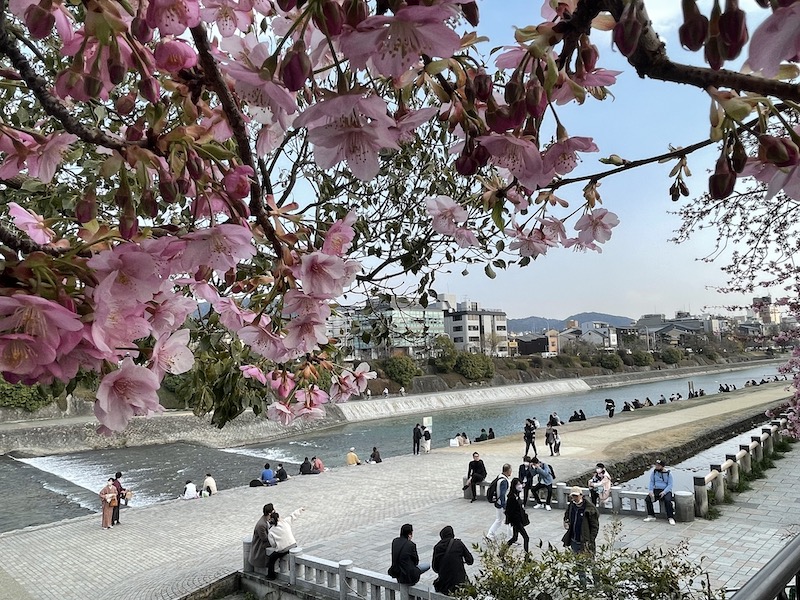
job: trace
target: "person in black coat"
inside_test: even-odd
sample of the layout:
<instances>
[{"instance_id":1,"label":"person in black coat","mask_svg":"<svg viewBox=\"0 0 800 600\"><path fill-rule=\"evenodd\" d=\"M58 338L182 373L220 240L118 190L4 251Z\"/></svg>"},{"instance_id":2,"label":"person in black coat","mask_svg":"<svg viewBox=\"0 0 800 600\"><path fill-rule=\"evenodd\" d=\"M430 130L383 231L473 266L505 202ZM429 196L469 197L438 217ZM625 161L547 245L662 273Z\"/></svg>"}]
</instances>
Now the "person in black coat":
<instances>
[{"instance_id":1,"label":"person in black coat","mask_svg":"<svg viewBox=\"0 0 800 600\"><path fill-rule=\"evenodd\" d=\"M506 518L506 523L512 527L513 531L512 537L508 540L507 545L510 546L516 542L520 535L523 539L525 553L529 552L529 537L525 529L529 521L522 503L519 498L519 493L523 491L523 485L519 478L514 478L511 482L508 493L505 512Z\"/></svg>"},{"instance_id":2,"label":"person in black coat","mask_svg":"<svg viewBox=\"0 0 800 600\"><path fill-rule=\"evenodd\" d=\"M430 564L426 563L420 563L415 543L412 541L413 533L413 526L410 524L403 524L400 530L400 535L392 541L391 555L392 561L388 573L392 577L402 584L413 585L418 582L422 573L430 569Z\"/></svg>"},{"instance_id":3,"label":"person in black coat","mask_svg":"<svg viewBox=\"0 0 800 600\"><path fill-rule=\"evenodd\" d=\"M466 490L469 486L471 489L472 498L471 502L476 501L476 485L486 479L487 475L487 470L478 452L473 452L473 459L468 466L467 481L461 490Z\"/></svg>"},{"instance_id":4,"label":"person in black coat","mask_svg":"<svg viewBox=\"0 0 800 600\"><path fill-rule=\"evenodd\" d=\"M437 592L448 595L467 580L466 570L464 564L472 565L474 561L473 556L462 541L454 537L454 529L449 525L440 530L440 541L434 546L431 564L433 571L439 574L433 585Z\"/></svg>"}]
</instances>

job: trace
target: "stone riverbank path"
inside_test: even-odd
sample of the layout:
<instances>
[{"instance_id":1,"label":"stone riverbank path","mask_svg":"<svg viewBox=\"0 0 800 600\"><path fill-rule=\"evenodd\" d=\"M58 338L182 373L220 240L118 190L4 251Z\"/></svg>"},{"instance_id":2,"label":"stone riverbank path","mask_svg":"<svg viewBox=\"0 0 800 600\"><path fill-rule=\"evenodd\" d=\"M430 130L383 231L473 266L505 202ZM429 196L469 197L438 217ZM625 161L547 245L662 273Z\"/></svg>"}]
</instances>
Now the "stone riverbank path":
<instances>
[{"instance_id":1,"label":"stone riverbank path","mask_svg":"<svg viewBox=\"0 0 800 600\"><path fill-rule=\"evenodd\" d=\"M427 561L443 525L453 525L457 536L469 543L479 542L494 518L494 509L485 501L472 503L462 498L461 483L473 450L479 450L492 477L506 461L517 467L524 449L521 434L466 447L438 449L424 455L389 458L381 464L337 468L317 476L296 477L275 487L226 489L209 498L191 501L176 500L138 509L134 506L122 510L122 525L103 531L99 514L0 534L0 599L148 600L181 598L242 567L242 538L250 534L265 502L272 502L280 513L288 514L301 505L307 509L294 525L295 538L306 553L336 561L350 558L355 566L386 573L392 541L405 521L413 524L420 557ZM664 522L644 523L641 518L622 516L622 543L632 548L670 546L686 538L691 559L704 558L715 586L738 587L763 565L800 529L795 481L800 470L800 450L793 450L749 490L736 496L735 504L722 506L722 517L713 521L700 520L671 527ZM621 414L611 419L599 417L561 427L562 455L551 460L560 482L590 470L598 460L609 464L680 443L781 404L790 394L783 382ZM531 511L530 538L558 543L563 532L560 511ZM427 572L421 582L430 583L435 575ZM610 523L612 516L603 514L600 525Z\"/></svg>"}]
</instances>

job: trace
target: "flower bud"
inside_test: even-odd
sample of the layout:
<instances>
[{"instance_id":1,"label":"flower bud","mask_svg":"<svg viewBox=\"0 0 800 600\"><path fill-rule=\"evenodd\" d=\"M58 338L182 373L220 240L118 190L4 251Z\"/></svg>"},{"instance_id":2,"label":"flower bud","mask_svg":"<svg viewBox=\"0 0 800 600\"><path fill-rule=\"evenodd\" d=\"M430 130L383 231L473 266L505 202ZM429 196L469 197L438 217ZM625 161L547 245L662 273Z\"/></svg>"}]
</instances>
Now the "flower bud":
<instances>
[{"instance_id":1,"label":"flower bud","mask_svg":"<svg viewBox=\"0 0 800 600\"><path fill-rule=\"evenodd\" d=\"M800 162L800 151L795 143L787 138L780 138L769 135L759 135L759 157L762 161L771 163L778 167L794 166Z\"/></svg>"},{"instance_id":2,"label":"flower bud","mask_svg":"<svg viewBox=\"0 0 800 600\"><path fill-rule=\"evenodd\" d=\"M91 221L96 218L97 214L96 195L94 190L90 189L87 193L78 200L75 210L75 216L78 222L82 224Z\"/></svg>"},{"instance_id":3,"label":"flower bud","mask_svg":"<svg viewBox=\"0 0 800 600\"><path fill-rule=\"evenodd\" d=\"M97 77L91 74L86 74L84 77L84 92L90 99L97 98L100 94L102 90L102 81Z\"/></svg>"},{"instance_id":4,"label":"flower bud","mask_svg":"<svg viewBox=\"0 0 800 600\"><path fill-rule=\"evenodd\" d=\"M738 137L734 139L731 160L731 164L733 169L737 174L741 173L746 165L748 157L744 145Z\"/></svg>"},{"instance_id":5,"label":"flower bud","mask_svg":"<svg viewBox=\"0 0 800 600\"><path fill-rule=\"evenodd\" d=\"M178 191L182 195L187 195L191 188L191 180L186 177L179 177L176 181Z\"/></svg>"},{"instance_id":6,"label":"flower bud","mask_svg":"<svg viewBox=\"0 0 800 600\"><path fill-rule=\"evenodd\" d=\"M31 5L25 10L24 17L25 23L29 30L33 40L40 40L48 36L51 32L55 24L55 18L51 11L44 9L39 3L35 5Z\"/></svg>"},{"instance_id":7,"label":"flower bud","mask_svg":"<svg viewBox=\"0 0 800 600\"><path fill-rule=\"evenodd\" d=\"M679 29L679 39L682 46L688 50L692 51L696 51L702 48L708 36L709 24L707 17L700 13L695 0L683 0L683 23Z\"/></svg>"},{"instance_id":8,"label":"flower bud","mask_svg":"<svg viewBox=\"0 0 800 600\"><path fill-rule=\"evenodd\" d=\"M130 28L131 33L136 40L143 44L146 44L153 40L153 29L147 24L145 19L138 16L132 20Z\"/></svg>"},{"instance_id":9,"label":"flower bud","mask_svg":"<svg viewBox=\"0 0 800 600\"><path fill-rule=\"evenodd\" d=\"M133 142L140 141L144 136L143 124L140 121L126 128L125 135L126 140Z\"/></svg>"},{"instance_id":10,"label":"flower bud","mask_svg":"<svg viewBox=\"0 0 800 600\"><path fill-rule=\"evenodd\" d=\"M174 203L178 198L178 189L176 184L165 176L162 176L159 181L158 188L163 201L168 204Z\"/></svg>"},{"instance_id":11,"label":"flower bud","mask_svg":"<svg viewBox=\"0 0 800 600\"><path fill-rule=\"evenodd\" d=\"M139 212L143 217L154 218L158 215L158 205L154 193L149 189L142 192L139 204Z\"/></svg>"},{"instance_id":12,"label":"flower bud","mask_svg":"<svg viewBox=\"0 0 800 600\"><path fill-rule=\"evenodd\" d=\"M294 92L303 88L307 80L312 73L312 68L311 61L307 54L305 45L303 41L299 40L286 54L281 65L281 79L288 90Z\"/></svg>"},{"instance_id":13,"label":"flower bud","mask_svg":"<svg viewBox=\"0 0 800 600\"><path fill-rule=\"evenodd\" d=\"M477 162L480 167L486 166L491 156L489 151L485 147L480 144L478 144L472 152L472 156Z\"/></svg>"},{"instance_id":14,"label":"flower bud","mask_svg":"<svg viewBox=\"0 0 800 600\"><path fill-rule=\"evenodd\" d=\"M187 153L186 168L189 175L194 181L199 181L204 173L204 165L203 161L195 151L190 149Z\"/></svg>"},{"instance_id":15,"label":"flower bud","mask_svg":"<svg viewBox=\"0 0 800 600\"><path fill-rule=\"evenodd\" d=\"M136 236L138 232L138 220L135 214L129 214L125 213L121 216L119 226L120 234L124 239L129 240Z\"/></svg>"},{"instance_id":16,"label":"flower bud","mask_svg":"<svg viewBox=\"0 0 800 600\"><path fill-rule=\"evenodd\" d=\"M477 27L479 20L479 10L477 2L473 1L465 3L461 5L462 12L467 22L474 27Z\"/></svg>"},{"instance_id":17,"label":"flower bud","mask_svg":"<svg viewBox=\"0 0 800 600\"><path fill-rule=\"evenodd\" d=\"M127 115L131 113L135 107L135 97L129 94L124 96L121 96L115 100L115 108L118 113L122 115Z\"/></svg>"},{"instance_id":18,"label":"flower bud","mask_svg":"<svg viewBox=\"0 0 800 600\"><path fill-rule=\"evenodd\" d=\"M473 86L475 93L475 98L485 103L492 94L493 88L493 81L491 77L482 70L473 78Z\"/></svg>"},{"instance_id":19,"label":"flower bud","mask_svg":"<svg viewBox=\"0 0 800 600\"><path fill-rule=\"evenodd\" d=\"M343 7L345 14L345 23L354 29L369 16L369 9L365 0L344 0Z\"/></svg>"},{"instance_id":20,"label":"flower bud","mask_svg":"<svg viewBox=\"0 0 800 600\"><path fill-rule=\"evenodd\" d=\"M709 177L709 193L712 199L720 200L729 196L733 191L736 180L736 175L731 168L726 152L724 149L716 164L715 172Z\"/></svg>"},{"instance_id":21,"label":"flower bud","mask_svg":"<svg viewBox=\"0 0 800 600\"><path fill-rule=\"evenodd\" d=\"M619 50L624 56L628 57L636 50L643 27L640 16L637 2L631 1L625 6L619 20L614 27L613 32L613 40Z\"/></svg>"},{"instance_id":22,"label":"flower bud","mask_svg":"<svg viewBox=\"0 0 800 600\"><path fill-rule=\"evenodd\" d=\"M586 71L591 72L595 70L598 58L599 58L599 52L596 46L592 44L587 35L582 35L580 42L580 56Z\"/></svg>"},{"instance_id":23,"label":"flower bud","mask_svg":"<svg viewBox=\"0 0 800 600\"><path fill-rule=\"evenodd\" d=\"M327 36L337 36L341 34L344 23L344 12L341 6L333 0L323 0L321 4L321 10L315 11L312 16L315 25Z\"/></svg>"},{"instance_id":24,"label":"flower bud","mask_svg":"<svg viewBox=\"0 0 800 600\"><path fill-rule=\"evenodd\" d=\"M456 159L455 164L456 171L463 176L470 176L476 174L479 167L477 161L472 156L463 154Z\"/></svg>"},{"instance_id":25,"label":"flower bud","mask_svg":"<svg viewBox=\"0 0 800 600\"><path fill-rule=\"evenodd\" d=\"M721 45L724 57L728 60L734 59L740 54L743 47L749 39L749 35L747 30L745 13L738 6L738 0L726 0L726 7L719 20L719 29Z\"/></svg>"},{"instance_id":26,"label":"flower bud","mask_svg":"<svg viewBox=\"0 0 800 600\"><path fill-rule=\"evenodd\" d=\"M293 9L297 6L297 0L277 0L277 5L278 3L279 8L285 12L291 11Z\"/></svg>"},{"instance_id":27,"label":"flower bud","mask_svg":"<svg viewBox=\"0 0 800 600\"><path fill-rule=\"evenodd\" d=\"M512 104L521 100L524 98L524 88L520 80L516 78L513 78L506 83L504 93L504 98L508 104Z\"/></svg>"},{"instance_id":28,"label":"flower bud","mask_svg":"<svg viewBox=\"0 0 800 600\"><path fill-rule=\"evenodd\" d=\"M526 85L525 103L528 114L536 118L541 117L544 113L546 106L546 97L544 93L544 89L540 81L536 78L532 78Z\"/></svg>"},{"instance_id":29,"label":"flower bud","mask_svg":"<svg viewBox=\"0 0 800 600\"><path fill-rule=\"evenodd\" d=\"M138 87L139 91L143 98L152 104L156 104L159 100L160 91L160 87L156 79L152 77L146 77L141 80Z\"/></svg>"},{"instance_id":30,"label":"flower bud","mask_svg":"<svg viewBox=\"0 0 800 600\"><path fill-rule=\"evenodd\" d=\"M713 70L720 70L725 62L722 53L721 44L719 36L712 36L707 40L705 47L705 60Z\"/></svg>"},{"instance_id":31,"label":"flower bud","mask_svg":"<svg viewBox=\"0 0 800 600\"><path fill-rule=\"evenodd\" d=\"M515 128L522 124L526 115L525 102L518 102L511 106L501 106L491 103L489 109L487 109L485 118L487 126L494 132L501 133Z\"/></svg>"}]
</instances>

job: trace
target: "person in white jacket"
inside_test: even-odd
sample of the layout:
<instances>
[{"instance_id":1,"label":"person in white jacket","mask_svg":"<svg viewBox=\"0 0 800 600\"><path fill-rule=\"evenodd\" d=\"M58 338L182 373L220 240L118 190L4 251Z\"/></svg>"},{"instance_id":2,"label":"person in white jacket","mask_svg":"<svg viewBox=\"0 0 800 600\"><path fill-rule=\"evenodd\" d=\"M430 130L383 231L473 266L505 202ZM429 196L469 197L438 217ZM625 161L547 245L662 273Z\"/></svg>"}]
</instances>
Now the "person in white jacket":
<instances>
[{"instance_id":1,"label":"person in white jacket","mask_svg":"<svg viewBox=\"0 0 800 600\"><path fill-rule=\"evenodd\" d=\"M292 523L305 509L301 507L286 517L281 517L277 512L273 512L271 517L272 525L269 530L268 537L270 545L273 550L268 559L267 564L267 579L274 579L278 576L275 572L275 564L282 557L287 555L290 549L296 546L296 541L292 529Z\"/></svg>"}]
</instances>

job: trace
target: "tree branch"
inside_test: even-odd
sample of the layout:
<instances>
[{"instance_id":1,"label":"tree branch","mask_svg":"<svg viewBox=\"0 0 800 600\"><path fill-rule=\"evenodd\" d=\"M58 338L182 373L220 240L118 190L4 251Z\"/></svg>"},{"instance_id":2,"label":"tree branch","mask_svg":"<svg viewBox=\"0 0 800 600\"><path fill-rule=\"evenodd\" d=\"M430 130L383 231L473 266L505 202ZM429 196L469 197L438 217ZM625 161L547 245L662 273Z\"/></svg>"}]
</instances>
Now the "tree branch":
<instances>
[{"instance_id":1,"label":"tree branch","mask_svg":"<svg viewBox=\"0 0 800 600\"><path fill-rule=\"evenodd\" d=\"M34 242L30 239L26 237L21 237L0 222L0 243L15 251L28 255L35 252L42 252L54 256L59 256L63 253L54 247L42 246Z\"/></svg>"}]
</instances>

